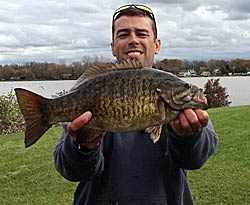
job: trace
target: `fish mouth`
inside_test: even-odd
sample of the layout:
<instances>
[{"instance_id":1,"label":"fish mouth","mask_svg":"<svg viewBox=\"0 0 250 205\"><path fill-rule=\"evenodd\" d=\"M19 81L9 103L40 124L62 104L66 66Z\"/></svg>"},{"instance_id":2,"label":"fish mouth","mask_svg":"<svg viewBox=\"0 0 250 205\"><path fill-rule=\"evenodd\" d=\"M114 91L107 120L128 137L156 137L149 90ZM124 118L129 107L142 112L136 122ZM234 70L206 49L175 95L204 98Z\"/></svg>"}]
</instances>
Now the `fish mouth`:
<instances>
[{"instance_id":1,"label":"fish mouth","mask_svg":"<svg viewBox=\"0 0 250 205\"><path fill-rule=\"evenodd\" d=\"M209 108L208 107L207 99L206 98L203 93L203 89L199 88L200 89L196 88L198 89L192 90L190 92L192 100L195 104L200 106L200 108L205 109Z\"/></svg>"},{"instance_id":2,"label":"fish mouth","mask_svg":"<svg viewBox=\"0 0 250 205\"><path fill-rule=\"evenodd\" d=\"M192 100L196 102L202 102L206 104L207 104L207 101L205 97L204 98L203 90L202 89L198 89L194 91L192 91L190 92L192 96Z\"/></svg>"}]
</instances>

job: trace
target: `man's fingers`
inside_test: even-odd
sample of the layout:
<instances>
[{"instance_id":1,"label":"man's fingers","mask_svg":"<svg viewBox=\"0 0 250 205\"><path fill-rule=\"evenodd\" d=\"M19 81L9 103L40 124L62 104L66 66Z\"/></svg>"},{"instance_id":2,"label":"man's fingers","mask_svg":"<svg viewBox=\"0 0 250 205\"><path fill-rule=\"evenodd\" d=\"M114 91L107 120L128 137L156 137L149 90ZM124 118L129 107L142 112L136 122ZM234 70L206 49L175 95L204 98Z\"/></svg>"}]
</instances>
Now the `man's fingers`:
<instances>
[{"instance_id":1,"label":"man's fingers","mask_svg":"<svg viewBox=\"0 0 250 205\"><path fill-rule=\"evenodd\" d=\"M179 116L180 123L182 130L186 130L187 133L191 133L192 132L192 128L190 124L189 119L186 115L185 112L181 112Z\"/></svg>"},{"instance_id":2,"label":"man's fingers","mask_svg":"<svg viewBox=\"0 0 250 205\"><path fill-rule=\"evenodd\" d=\"M105 132L101 134L91 141L84 143L80 144L83 146L88 148L89 149L93 149L99 146L100 144L101 139L104 137L105 133Z\"/></svg>"},{"instance_id":3,"label":"man's fingers","mask_svg":"<svg viewBox=\"0 0 250 205\"><path fill-rule=\"evenodd\" d=\"M189 124L184 114L185 113L180 113L177 119L176 119L170 123L171 126L173 130L174 130L177 135L182 136L188 136L192 134L192 129Z\"/></svg>"},{"instance_id":4,"label":"man's fingers","mask_svg":"<svg viewBox=\"0 0 250 205\"><path fill-rule=\"evenodd\" d=\"M192 135L201 131L202 127L206 126L208 124L209 118L208 114L206 111L199 109L185 109L184 111L180 113L177 119L170 123L171 126L176 133L177 134L181 136L187 136Z\"/></svg>"},{"instance_id":5,"label":"man's fingers","mask_svg":"<svg viewBox=\"0 0 250 205\"><path fill-rule=\"evenodd\" d=\"M70 123L70 127L71 131L75 132L76 131L78 130L90 120L92 116L92 113L89 111L88 111L84 113L75 119Z\"/></svg>"},{"instance_id":6,"label":"man's fingers","mask_svg":"<svg viewBox=\"0 0 250 205\"><path fill-rule=\"evenodd\" d=\"M185 111L184 109L184 114L186 118L186 121L188 121L189 126L192 130L192 132L197 133L195 132L199 132L202 126L196 113L193 109L186 109ZM182 128L185 129L185 127Z\"/></svg>"},{"instance_id":7,"label":"man's fingers","mask_svg":"<svg viewBox=\"0 0 250 205\"><path fill-rule=\"evenodd\" d=\"M84 113L78 117L68 124L68 133L75 141L76 139L76 132L82 128L91 118L92 117L92 113L89 111L88 111Z\"/></svg>"},{"instance_id":8,"label":"man's fingers","mask_svg":"<svg viewBox=\"0 0 250 205\"><path fill-rule=\"evenodd\" d=\"M209 116L207 112L203 110L200 109L196 109L194 110L200 122L202 127L203 127L207 125L209 120Z\"/></svg>"}]
</instances>

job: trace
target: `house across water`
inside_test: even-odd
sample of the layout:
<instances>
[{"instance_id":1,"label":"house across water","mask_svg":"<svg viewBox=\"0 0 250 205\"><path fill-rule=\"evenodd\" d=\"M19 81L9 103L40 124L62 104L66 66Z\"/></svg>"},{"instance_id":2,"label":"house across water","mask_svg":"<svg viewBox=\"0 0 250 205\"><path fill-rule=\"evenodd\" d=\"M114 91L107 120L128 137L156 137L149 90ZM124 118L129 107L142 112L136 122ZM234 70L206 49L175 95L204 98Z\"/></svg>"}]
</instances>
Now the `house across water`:
<instances>
[{"instance_id":1,"label":"house across water","mask_svg":"<svg viewBox=\"0 0 250 205\"><path fill-rule=\"evenodd\" d=\"M187 70L183 70L179 71L177 75L180 77L193 77L197 76L197 72L195 70L191 69Z\"/></svg>"}]
</instances>

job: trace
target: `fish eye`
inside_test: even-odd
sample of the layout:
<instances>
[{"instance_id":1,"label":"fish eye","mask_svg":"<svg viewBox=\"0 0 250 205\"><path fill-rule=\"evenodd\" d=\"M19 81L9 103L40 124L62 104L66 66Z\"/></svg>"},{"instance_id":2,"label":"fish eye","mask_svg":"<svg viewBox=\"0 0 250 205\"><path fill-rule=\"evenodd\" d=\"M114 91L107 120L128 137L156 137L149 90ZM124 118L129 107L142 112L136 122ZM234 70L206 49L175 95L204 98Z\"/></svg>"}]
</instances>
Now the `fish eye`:
<instances>
[{"instance_id":1,"label":"fish eye","mask_svg":"<svg viewBox=\"0 0 250 205\"><path fill-rule=\"evenodd\" d=\"M190 89L191 87L191 85L189 83L185 83L184 86L185 88Z\"/></svg>"}]
</instances>

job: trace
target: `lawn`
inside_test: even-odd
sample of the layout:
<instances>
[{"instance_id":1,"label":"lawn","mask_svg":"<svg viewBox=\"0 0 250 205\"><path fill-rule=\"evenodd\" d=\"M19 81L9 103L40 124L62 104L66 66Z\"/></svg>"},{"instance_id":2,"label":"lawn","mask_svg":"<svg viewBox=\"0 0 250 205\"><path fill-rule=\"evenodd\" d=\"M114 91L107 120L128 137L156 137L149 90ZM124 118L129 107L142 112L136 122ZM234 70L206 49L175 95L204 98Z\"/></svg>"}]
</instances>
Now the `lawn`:
<instances>
[{"instance_id":1,"label":"lawn","mask_svg":"<svg viewBox=\"0 0 250 205\"><path fill-rule=\"evenodd\" d=\"M193 194L197 205L219 205L223 204L228 205L250 205L250 135L250 106L243 106L239 107L232 107L208 110L215 129L219 137L219 143L216 152L200 170L189 172L189 178Z\"/></svg>"},{"instance_id":2,"label":"lawn","mask_svg":"<svg viewBox=\"0 0 250 205\"><path fill-rule=\"evenodd\" d=\"M76 184L67 181L56 172L53 161L53 149L57 142L61 132L61 128L52 128L39 141L38 143L26 149L23 142L23 133L14 134L0 137L0 205L19 205L23 204L28 205L51 205L72 204L73 195Z\"/></svg>"},{"instance_id":3,"label":"lawn","mask_svg":"<svg viewBox=\"0 0 250 205\"><path fill-rule=\"evenodd\" d=\"M250 125L250 106L241 106L239 107L220 108L208 110L216 131L219 137L219 143L216 152L201 169L189 172L190 185L197 205L248 205L250 201ZM26 149L24 148L23 139L23 133L11 134L13 135L0 136L0 205L6 205L34 204L39 205L72 204L72 200L76 183L68 182L55 171L53 160L53 149L57 142L61 132L61 128L52 128L34 145Z\"/></svg>"}]
</instances>

